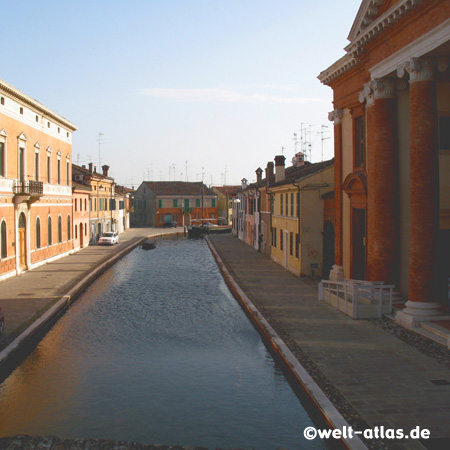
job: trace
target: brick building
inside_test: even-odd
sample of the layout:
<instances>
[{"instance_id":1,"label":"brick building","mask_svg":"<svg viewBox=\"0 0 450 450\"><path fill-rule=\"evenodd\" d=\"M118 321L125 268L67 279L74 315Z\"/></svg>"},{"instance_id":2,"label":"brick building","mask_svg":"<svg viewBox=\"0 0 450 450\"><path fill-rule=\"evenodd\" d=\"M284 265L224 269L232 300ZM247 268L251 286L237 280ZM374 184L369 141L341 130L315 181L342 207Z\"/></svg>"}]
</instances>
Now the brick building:
<instances>
[{"instance_id":1,"label":"brick building","mask_svg":"<svg viewBox=\"0 0 450 450\"><path fill-rule=\"evenodd\" d=\"M404 0L363 0L348 37L349 42L344 56L319 75L320 81L333 89L334 109L330 114L330 120L334 121L335 151L335 264L330 276L333 280L356 279L372 282L379 281L395 285L407 300L406 307L396 318L400 323L410 326L440 313L448 302L447 284L450 273L450 116L450 72L448 68L450 49L450 3L437 0L420 1Z\"/></svg>"},{"instance_id":2,"label":"brick building","mask_svg":"<svg viewBox=\"0 0 450 450\"><path fill-rule=\"evenodd\" d=\"M76 129L75 125L4 81L0 80L0 280L36 267L50 260L68 254L73 248L72 227L73 223L72 210L71 165L72 151L72 134Z\"/></svg>"}]
</instances>

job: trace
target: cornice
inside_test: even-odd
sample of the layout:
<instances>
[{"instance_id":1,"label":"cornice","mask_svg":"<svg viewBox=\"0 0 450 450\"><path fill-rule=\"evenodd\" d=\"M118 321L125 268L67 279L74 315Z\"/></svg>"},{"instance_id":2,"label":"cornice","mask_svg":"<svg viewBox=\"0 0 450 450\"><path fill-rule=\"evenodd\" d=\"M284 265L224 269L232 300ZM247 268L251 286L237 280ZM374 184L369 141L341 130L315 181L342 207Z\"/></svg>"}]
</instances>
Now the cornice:
<instances>
[{"instance_id":1,"label":"cornice","mask_svg":"<svg viewBox=\"0 0 450 450\"><path fill-rule=\"evenodd\" d=\"M396 23L423 3L423 0L400 0L386 12L377 18L373 18L377 12L377 7L383 1L375 0L367 0L361 5L348 38L351 42L344 49L347 53L317 77L324 84L328 84L355 66L360 63L359 57L363 53L365 45Z\"/></svg>"},{"instance_id":2,"label":"cornice","mask_svg":"<svg viewBox=\"0 0 450 450\"><path fill-rule=\"evenodd\" d=\"M4 81L0 79L0 92L3 92L8 95L25 104L38 111L43 115L52 119L69 129L69 131L73 132L77 130L77 127L72 123L63 117L54 112L37 101L28 96Z\"/></svg>"}]
</instances>

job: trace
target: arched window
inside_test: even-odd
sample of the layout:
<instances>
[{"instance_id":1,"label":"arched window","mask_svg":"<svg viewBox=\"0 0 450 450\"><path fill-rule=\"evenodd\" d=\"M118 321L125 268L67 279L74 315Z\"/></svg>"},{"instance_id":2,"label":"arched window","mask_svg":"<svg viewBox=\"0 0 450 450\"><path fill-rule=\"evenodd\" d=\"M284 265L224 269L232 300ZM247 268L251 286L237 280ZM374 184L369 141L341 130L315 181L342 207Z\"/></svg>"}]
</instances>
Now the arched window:
<instances>
[{"instance_id":1,"label":"arched window","mask_svg":"<svg viewBox=\"0 0 450 450\"><path fill-rule=\"evenodd\" d=\"M71 238L71 222L70 215L68 215L67 218L67 240L70 240Z\"/></svg>"},{"instance_id":2,"label":"arched window","mask_svg":"<svg viewBox=\"0 0 450 450\"><path fill-rule=\"evenodd\" d=\"M61 216L58 216L58 242L61 243L62 241L62 223Z\"/></svg>"},{"instance_id":3,"label":"arched window","mask_svg":"<svg viewBox=\"0 0 450 450\"><path fill-rule=\"evenodd\" d=\"M7 235L6 222L4 221L2 221L1 225L1 229L0 233L1 237L0 242L1 240L1 258L6 258L7 256Z\"/></svg>"},{"instance_id":4,"label":"arched window","mask_svg":"<svg viewBox=\"0 0 450 450\"><path fill-rule=\"evenodd\" d=\"M40 219L38 216L36 219L36 249L40 249L41 247L41 236L40 223Z\"/></svg>"},{"instance_id":5,"label":"arched window","mask_svg":"<svg viewBox=\"0 0 450 450\"><path fill-rule=\"evenodd\" d=\"M48 246L52 245L52 223L51 216L49 216L48 219Z\"/></svg>"}]
</instances>

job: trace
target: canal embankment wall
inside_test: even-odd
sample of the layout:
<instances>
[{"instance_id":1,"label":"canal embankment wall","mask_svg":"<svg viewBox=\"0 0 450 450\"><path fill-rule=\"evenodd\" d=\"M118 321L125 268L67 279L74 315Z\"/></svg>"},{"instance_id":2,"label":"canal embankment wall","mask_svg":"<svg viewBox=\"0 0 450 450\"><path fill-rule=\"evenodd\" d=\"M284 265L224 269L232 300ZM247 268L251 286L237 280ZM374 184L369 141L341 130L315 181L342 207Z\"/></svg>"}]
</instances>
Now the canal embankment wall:
<instances>
[{"instance_id":1,"label":"canal embankment wall","mask_svg":"<svg viewBox=\"0 0 450 450\"><path fill-rule=\"evenodd\" d=\"M275 352L281 359L308 396L316 406L329 426L333 429L341 430L348 429L350 425L339 412L333 404L327 397L314 380L290 350L286 344L246 294L229 271L214 245L209 236L206 240L227 284L246 312L260 331ZM356 450L366 450L368 448L358 436L354 435L353 437L342 438L342 443L346 448Z\"/></svg>"},{"instance_id":2,"label":"canal embankment wall","mask_svg":"<svg viewBox=\"0 0 450 450\"><path fill-rule=\"evenodd\" d=\"M6 280L0 283L0 304L5 312L5 332L0 341L0 374L5 367L9 367L12 357L21 351L31 342L38 338L77 298L88 286L110 267L146 240L164 236L181 236L184 232L168 230L164 232L146 229L130 229L120 238L125 238L120 245L113 247L90 246L76 253L46 264L36 269ZM45 290L45 295L41 299L39 295L40 290ZM4 307L8 303L10 307ZM11 316L7 313L11 310Z\"/></svg>"}]
</instances>

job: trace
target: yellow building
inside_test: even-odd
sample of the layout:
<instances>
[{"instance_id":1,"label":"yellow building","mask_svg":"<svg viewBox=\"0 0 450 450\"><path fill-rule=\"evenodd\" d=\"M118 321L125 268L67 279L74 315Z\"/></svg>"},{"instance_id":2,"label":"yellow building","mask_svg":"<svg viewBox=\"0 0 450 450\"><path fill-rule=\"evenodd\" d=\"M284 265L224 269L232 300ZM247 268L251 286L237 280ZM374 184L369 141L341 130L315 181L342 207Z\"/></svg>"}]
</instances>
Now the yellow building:
<instances>
[{"instance_id":1,"label":"yellow building","mask_svg":"<svg viewBox=\"0 0 450 450\"><path fill-rule=\"evenodd\" d=\"M276 156L275 161L275 182L270 188L272 199L272 237L271 258L276 262L297 275L317 276L322 274L323 268L323 241L324 203L322 196L327 193L334 190L334 160L311 164L303 161L303 155L298 153L294 159L294 165L285 169L284 164L285 156Z\"/></svg>"}]
</instances>

